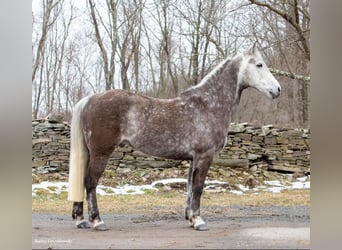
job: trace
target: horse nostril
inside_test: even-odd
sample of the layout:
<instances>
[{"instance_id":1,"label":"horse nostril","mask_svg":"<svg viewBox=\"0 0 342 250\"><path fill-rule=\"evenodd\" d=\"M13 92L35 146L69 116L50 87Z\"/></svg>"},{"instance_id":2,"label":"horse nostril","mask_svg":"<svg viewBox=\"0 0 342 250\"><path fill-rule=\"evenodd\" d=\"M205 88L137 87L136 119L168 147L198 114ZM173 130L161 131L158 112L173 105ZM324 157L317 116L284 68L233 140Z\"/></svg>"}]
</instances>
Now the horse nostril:
<instances>
[{"instance_id":1,"label":"horse nostril","mask_svg":"<svg viewBox=\"0 0 342 250\"><path fill-rule=\"evenodd\" d=\"M278 93L282 92L281 91L281 88L279 86L278 88Z\"/></svg>"}]
</instances>

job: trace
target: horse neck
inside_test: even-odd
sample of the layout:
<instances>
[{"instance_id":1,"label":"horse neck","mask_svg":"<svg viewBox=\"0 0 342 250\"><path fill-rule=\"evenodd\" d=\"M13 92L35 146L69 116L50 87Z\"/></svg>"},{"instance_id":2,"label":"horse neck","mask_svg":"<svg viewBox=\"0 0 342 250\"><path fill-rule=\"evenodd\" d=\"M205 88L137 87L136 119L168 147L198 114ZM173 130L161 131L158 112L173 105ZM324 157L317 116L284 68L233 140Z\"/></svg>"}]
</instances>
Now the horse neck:
<instances>
[{"instance_id":1,"label":"horse neck","mask_svg":"<svg viewBox=\"0 0 342 250\"><path fill-rule=\"evenodd\" d=\"M241 92L238 88L238 75L240 60L240 56L232 59L226 59L212 70L198 85L190 89L188 95L193 96L200 98L207 108L207 112L215 113L222 123L227 127L228 127L231 120L234 115L235 115L240 98Z\"/></svg>"}]
</instances>

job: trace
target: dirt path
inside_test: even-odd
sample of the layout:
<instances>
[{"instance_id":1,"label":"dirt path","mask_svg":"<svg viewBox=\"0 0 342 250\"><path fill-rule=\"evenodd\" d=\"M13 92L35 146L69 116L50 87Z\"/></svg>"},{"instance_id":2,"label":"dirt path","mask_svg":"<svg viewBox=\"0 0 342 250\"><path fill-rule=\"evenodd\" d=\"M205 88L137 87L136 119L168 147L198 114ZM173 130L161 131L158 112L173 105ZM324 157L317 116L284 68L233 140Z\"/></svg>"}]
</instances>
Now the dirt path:
<instances>
[{"instance_id":1,"label":"dirt path","mask_svg":"<svg viewBox=\"0 0 342 250\"><path fill-rule=\"evenodd\" d=\"M91 229L87 230L76 229L69 215L59 215L36 213L32 213L32 249L73 249L77 248L98 249L123 249L127 248L150 249L156 248L161 249L169 248L173 249L182 248L213 248L217 249L224 248L269 248L282 248L305 249L310 248L309 207L304 206L284 207L255 207L231 206L229 207L202 207L202 215L211 230L204 232L196 231L190 228L184 219L182 210L173 211L163 210L153 214L104 214L102 218L110 228L110 231L98 232Z\"/></svg>"}]
</instances>

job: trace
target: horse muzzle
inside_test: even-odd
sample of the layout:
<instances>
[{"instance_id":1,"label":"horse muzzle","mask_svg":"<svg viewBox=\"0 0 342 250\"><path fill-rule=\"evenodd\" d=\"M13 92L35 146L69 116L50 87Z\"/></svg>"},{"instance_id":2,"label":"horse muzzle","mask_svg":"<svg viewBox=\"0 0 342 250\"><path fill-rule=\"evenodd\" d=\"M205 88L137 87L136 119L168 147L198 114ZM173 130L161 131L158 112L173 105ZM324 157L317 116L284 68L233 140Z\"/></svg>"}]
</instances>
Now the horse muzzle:
<instances>
[{"instance_id":1,"label":"horse muzzle","mask_svg":"<svg viewBox=\"0 0 342 250\"><path fill-rule=\"evenodd\" d=\"M274 99L278 97L279 97L279 96L281 92L281 88L280 86L276 88L277 89L271 90L269 91L269 95L270 95L272 99Z\"/></svg>"}]
</instances>

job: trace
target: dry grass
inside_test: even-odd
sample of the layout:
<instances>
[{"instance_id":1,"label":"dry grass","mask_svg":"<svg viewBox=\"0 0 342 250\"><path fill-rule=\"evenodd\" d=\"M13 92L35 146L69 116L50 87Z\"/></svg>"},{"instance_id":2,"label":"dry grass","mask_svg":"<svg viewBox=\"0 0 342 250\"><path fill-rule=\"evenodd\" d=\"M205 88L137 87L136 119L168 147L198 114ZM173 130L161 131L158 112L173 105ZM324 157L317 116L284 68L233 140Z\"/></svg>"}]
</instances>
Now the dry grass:
<instances>
[{"instance_id":1,"label":"dry grass","mask_svg":"<svg viewBox=\"0 0 342 250\"><path fill-rule=\"evenodd\" d=\"M186 197L185 194L175 191L169 191L167 192L151 192L144 195L128 195L106 196L98 196L98 204L102 213L151 213L156 209L160 210L179 209L184 209ZM252 194L238 195L226 192L224 193L203 193L202 200L201 206L230 206L234 205L249 206L281 206L310 205L310 190L291 190L278 193L262 192L258 194ZM51 195L43 192L32 198L32 212L45 212L59 214L71 214L72 202L66 200L67 194L63 193L59 195Z\"/></svg>"}]
</instances>

